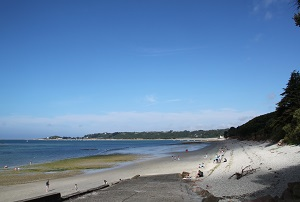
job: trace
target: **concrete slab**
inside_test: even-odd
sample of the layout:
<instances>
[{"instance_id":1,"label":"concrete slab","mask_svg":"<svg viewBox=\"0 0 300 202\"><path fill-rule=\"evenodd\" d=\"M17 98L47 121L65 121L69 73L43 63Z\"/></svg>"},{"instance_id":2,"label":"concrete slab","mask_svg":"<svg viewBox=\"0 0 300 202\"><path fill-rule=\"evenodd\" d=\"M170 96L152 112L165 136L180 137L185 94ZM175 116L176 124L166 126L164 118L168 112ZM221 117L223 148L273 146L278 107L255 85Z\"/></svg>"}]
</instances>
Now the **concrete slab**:
<instances>
[{"instance_id":1,"label":"concrete slab","mask_svg":"<svg viewBox=\"0 0 300 202\"><path fill-rule=\"evenodd\" d=\"M135 177L133 179L121 181L117 184L111 186L105 189L100 190L84 195L77 197L71 198L64 201L73 202L92 202L96 201L115 202L121 201L132 202L142 202L140 201L153 202L161 201L168 202L187 202L202 201L201 197L190 190L188 184L182 181L180 174L170 174L166 175L160 175Z\"/></svg>"}]
</instances>

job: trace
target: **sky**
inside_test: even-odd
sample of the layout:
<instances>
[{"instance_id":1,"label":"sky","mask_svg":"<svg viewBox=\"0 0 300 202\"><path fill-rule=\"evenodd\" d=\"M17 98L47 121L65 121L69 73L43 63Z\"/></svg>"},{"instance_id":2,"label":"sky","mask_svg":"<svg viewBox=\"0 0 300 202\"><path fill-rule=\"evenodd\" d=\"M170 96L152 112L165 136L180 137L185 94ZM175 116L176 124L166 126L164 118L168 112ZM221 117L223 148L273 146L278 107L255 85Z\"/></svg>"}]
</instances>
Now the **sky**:
<instances>
[{"instance_id":1,"label":"sky","mask_svg":"<svg viewBox=\"0 0 300 202\"><path fill-rule=\"evenodd\" d=\"M293 70L300 70L299 48L300 42L300 28L295 26L293 16L297 11L293 0L224 0L210 1L188 0L37 0L0 0L0 139L15 139L38 138L56 135L61 136L81 137L85 135L102 132L165 131L199 130L222 129L242 125L254 117L274 111Z\"/></svg>"}]
</instances>

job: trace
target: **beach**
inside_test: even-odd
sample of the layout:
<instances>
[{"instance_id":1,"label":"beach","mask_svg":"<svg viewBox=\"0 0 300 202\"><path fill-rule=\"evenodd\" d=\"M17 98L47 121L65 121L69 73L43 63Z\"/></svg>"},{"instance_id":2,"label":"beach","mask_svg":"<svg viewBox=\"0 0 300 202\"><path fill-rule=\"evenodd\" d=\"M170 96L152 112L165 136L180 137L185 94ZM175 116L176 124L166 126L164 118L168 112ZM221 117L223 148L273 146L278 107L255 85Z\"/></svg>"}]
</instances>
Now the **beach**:
<instances>
[{"instance_id":1,"label":"beach","mask_svg":"<svg viewBox=\"0 0 300 202\"><path fill-rule=\"evenodd\" d=\"M70 177L55 179L50 179L49 193L58 192L63 196L77 192L74 185L77 184L79 190L85 190L103 185L105 179L108 184L116 183L121 180L129 179L137 175L144 176L158 175L187 172L190 173L190 178L185 179L191 186L191 190L197 193L201 190L205 190L224 201L240 201L252 199L267 195L276 196L280 196L287 187L288 182L300 181L300 172L298 172L300 165L300 146L280 146L266 142L240 141L234 140L220 140L212 141L211 144L203 149L195 151L184 151L170 154L168 157L152 158L140 160L110 169L105 169L99 172L86 173ZM45 194L45 180L22 184L4 186L0 186L0 201L15 201L33 197ZM238 179L234 174L241 171L245 167L254 171ZM221 154L223 160L219 163L213 162L217 154ZM203 172L204 176L199 178L195 178L199 169ZM205 168L198 168L203 163ZM226 157L227 162L223 162Z\"/></svg>"}]
</instances>

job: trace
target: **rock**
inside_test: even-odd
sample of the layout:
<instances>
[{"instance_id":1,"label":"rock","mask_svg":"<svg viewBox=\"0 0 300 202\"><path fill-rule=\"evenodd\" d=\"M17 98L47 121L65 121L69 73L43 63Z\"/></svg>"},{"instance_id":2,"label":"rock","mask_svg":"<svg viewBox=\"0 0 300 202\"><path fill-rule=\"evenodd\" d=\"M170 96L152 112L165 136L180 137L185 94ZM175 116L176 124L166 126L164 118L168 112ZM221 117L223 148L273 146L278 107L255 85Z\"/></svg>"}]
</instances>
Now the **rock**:
<instances>
[{"instance_id":1,"label":"rock","mask_svg":"<svg viewBox=\"0 0 300 202\"><path fill-rule=\"evenodd\" d=\"M130 179L136 179L141 176L139 175L136 175Z\"/></svg>"},{"instance_id":2,"label":"rock","mask_svg":"<svg viewBox=\"0 0 300 202\"><path fill-rule=\"evenodd\" d=\"M281 199L285 200L285 201L287 200L292 201L290 200L294 201L297 200L295 201L300 201L300 182L290 182L289 184L288 182L288 187L282 194Z\"/></svg>"},{"instance_id":3,"label":"rock","mask_svg":"<svg viewBox=\"0 0 300 202\"><path fill-rule=\"evenodd\" d=\"M203 199L202 202L218 202L219 200L219 198L212 195L208 196L208 197Z\"/></svg>"},{"instance_id":4,"label":"rock","mask_svg":"<svg viewBox=\"0 0 300 202\"><path fill-rule=\"evenodd\" d=\"M282 139L276 144L279 146L283 146L284 144L284 139Z\"/></svg>"},{"instance_id":5,"label":"rock","mask_svg":"<svg viewBox=\"0 0 300 202\"><path fill-rule=\"evenodd\" d=\"M290 189L288 188L285 190L284 191L281 196L281 199L286 200L292 199L293 195L292 197L292 193Z\"/></svg>"},{"instance_id":6,"label":"rock","mask_svg":"<svg viewBox=\"0 0 300 202\"><path fill-rule=\"evenodd\" d=\"M289 182L288 184L288 188L292 190L295 185L300 184L300 182Z\"/></svg>"},{"instance_id":7,"label":"rock","mask_svg":"<svg viewBox=\"0 0 300 202\"><path fill-rule=\"evenodd\" d=\"M276 201L272 196L268 195L264 196L263 196L254 200L251 200L251 202L276 202Z\"/></svg>"},{"instance_id":8,"label":"rock","mask_svg":"<svg viewBox=\"0 0 300 202\"><path fill-rule=\"evenodd\" d=\"M189 174L191 173L183 171L181 175L183 179L184 178L189 177Z\"/></svg>"}]
</instances>

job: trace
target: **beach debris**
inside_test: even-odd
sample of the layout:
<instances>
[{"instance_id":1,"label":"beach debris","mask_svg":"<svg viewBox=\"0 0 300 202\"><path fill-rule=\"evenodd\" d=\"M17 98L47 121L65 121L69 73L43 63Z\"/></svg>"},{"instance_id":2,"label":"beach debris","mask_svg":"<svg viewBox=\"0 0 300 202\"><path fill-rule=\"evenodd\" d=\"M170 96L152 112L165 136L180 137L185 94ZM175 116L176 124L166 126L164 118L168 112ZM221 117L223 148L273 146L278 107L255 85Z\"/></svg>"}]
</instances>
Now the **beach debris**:
<instances>
[{"instance_id":1,"label":"beach debris","mask_svg":"<svg viewBox=\"0 0 300 202\"><path fill-rule=\"evenodd\" d=\"M188 172L183 171L181 175L182 178L188 178L190 173Z\"/></svg>"},{"instance_id":2,"label":"beach debris","mask_svg":"<svg viewBox=\"0 0 300 202\"><path fill-rule=\"evenodd\" d=\"M139 175L136 175L130 179L135 179L141 176Z\"/></svg>"},{"instance_id":3,"label":"beach debris","mask_svg":"<svg viewBox=\"0 0 300 202\"><path fill-rule=\"evenodd\" d=\"M279 140L280 141L276 144L279 146L284 146L284 139L283 139Z\"/></svg>"},{"instance_id":4,"label":"beach debris","mask_svg":"<svg viewBox=\"0 0 300 202\"><path fill-rule=\"evenodd\" d=\"M259 168L254 168L254 169L250 166L252 165L250 165L246 166L244 169L243 167L241 173L237 172L235 173L231 176L229 178L230 180L233 176L237 176L236 177L237 180L244 176L251 174L252 174Z\"/></svg>"}]
</instances>

